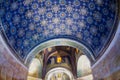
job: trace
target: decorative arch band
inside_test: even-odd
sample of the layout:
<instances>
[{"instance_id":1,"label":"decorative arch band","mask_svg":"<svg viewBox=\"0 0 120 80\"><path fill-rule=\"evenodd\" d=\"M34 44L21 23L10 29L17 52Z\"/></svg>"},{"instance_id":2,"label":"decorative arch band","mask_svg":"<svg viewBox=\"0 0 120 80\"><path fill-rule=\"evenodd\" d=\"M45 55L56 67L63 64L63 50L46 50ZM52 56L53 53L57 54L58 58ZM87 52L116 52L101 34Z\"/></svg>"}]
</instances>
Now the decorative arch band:
<instances>
[{"instance_id":1,"label":"decorative arch band","mask_svg":"<svg viewBox=\"0 0 120 80\"><path fill-rule=\"evenodd\" d=\"M87 47L80 43L73 40L61 38L60 39L56 39L50 40L38 45L39 46L37 46L28 54L24 63L26 64L24 65L29 65L32 59L33 58L34 58L36 54L37 54L44 49L55 46L70 46L75 48L79 48L78 49L83 51L86 56L91 60L89 61L93 61L94 63L95 59L95 58L93 54Z\"/></svg>"}]
</instances>

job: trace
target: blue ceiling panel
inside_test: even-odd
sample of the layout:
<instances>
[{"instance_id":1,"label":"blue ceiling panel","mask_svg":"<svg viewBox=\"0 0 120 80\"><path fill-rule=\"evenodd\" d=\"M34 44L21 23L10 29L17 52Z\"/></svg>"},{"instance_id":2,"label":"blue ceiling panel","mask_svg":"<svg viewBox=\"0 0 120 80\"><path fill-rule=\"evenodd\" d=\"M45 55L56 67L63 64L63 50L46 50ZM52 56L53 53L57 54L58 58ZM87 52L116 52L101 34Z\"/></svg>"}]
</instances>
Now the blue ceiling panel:
<instances>
[{"instance_id":1,"label":"blue ceiling panel","mask_svg":"<svg viewBox=\"0 0 120 80\"><path fill-rule=\"evenodd\" d=\"M76 41L82 43L92 50L93 50L95 57L97 57L109 38L109 37L114 29L114 23L116 18L116 14L117 6L116 0L0 0L0 13L1 21L3 26L4 32L7 37L10 44L15 50L19 56L23 59L25 59L29 52L36 46L41 43L52 39L61 38L71 39Z\"/></svg>"}]
</instances>

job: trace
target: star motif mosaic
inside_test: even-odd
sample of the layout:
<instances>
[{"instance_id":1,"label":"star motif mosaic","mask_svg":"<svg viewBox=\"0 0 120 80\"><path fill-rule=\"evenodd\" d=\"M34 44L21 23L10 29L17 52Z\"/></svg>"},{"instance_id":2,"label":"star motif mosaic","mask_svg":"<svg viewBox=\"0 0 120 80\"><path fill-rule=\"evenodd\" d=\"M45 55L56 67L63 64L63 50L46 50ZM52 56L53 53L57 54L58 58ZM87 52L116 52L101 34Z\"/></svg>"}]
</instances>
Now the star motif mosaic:
<instances>
[{"instance_id":1,"label":"star motif mosaic","mask_svg":"<svg viewBox=\"0 0 120 80\"><path fill-rule=\"evenodd\" d=\"M116 9L117 7L116 0L0 0L0 13L1 21L3 26L4 32L8 39L8 42L10 42L10 44L15 50L19 56L23 59L25 59L28 54L34 47L43 42L52 39L61 38L65 38L74 40L84 44L85 45L94 52L96 58L99 54L100 50L102 49L109 38L114 27L114 23L116 15Z\"/></svg>"}]
</instances>

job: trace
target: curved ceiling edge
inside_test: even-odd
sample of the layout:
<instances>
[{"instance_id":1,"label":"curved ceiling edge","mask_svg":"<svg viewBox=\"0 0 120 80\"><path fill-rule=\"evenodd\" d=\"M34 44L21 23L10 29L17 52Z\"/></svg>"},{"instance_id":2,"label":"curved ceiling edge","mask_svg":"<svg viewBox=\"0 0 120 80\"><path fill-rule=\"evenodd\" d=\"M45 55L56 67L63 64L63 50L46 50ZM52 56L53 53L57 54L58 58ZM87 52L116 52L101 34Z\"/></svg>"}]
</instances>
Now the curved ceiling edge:
<instances>
[{"instance_id":1,"label":"curved ceiling edge","mask_svg":"<svg viewBox=\"0 0 120 80\"><path fill-rule=\"evenodd\" d=\"M92 51L87 48L87 47L80 43L73 40L61 38L60 39L56 39L50 40L38 45L39 46L37 46L28 54L26 59L24 63L26 64L24 65L29 65L30 62L33 57L34 59L34 56L40 52L42 50L46 48L52 47L55 46L70 46L75 48L79 48L78 49L83 51L85 54L90 60L90 61L94 62L95 60L95 55L94 57L93 52L90 52Z\"/></svg>"},{"instance_id":2,"label":"curved ceiling edge","mask_svg":"<svg viewBox=\"0 0 120 80\"><path fill-rule=\"evenodd\" d=\"M5 43L9 49L16 58L23 63L24 61L17 53L15 49L14 50L13 46L10 45L8 38L6 35L4 30L3 27L1 20L0 18L0 34Z\"/></svg>"},{"instance_id":3,"label":"curved ceiling edge","mask_svg":"<svg viewBox=\"0 0 120 80\"><path fill-rule=\"evenodd\" d=\"M9 54L21 65L27 70L28 68L23 64L23 60L22 62L19 58L18 60L18 56L17 58L15 54L13 54L13 50L11 50L11 49L6 42L3 37L2 30L0 34L0 39L3 44L3 48L4 46L5 48L8 52L8 54Z\"/></svg>"},{"instance_id":4,"label":"curved ceiling edge","mask_svg":"<svg viewBox=\"0 0 120 80\"><path fill-rule=\"evenodd\" d=\"M117 4L116 10L115 19L114 20L112 29L113 29L110 33L110 35L109 35L107 40L106 41L104 45L104 48L103 46L99 52L99 54L96 58L96 61L102 56L111 43L115 36L118 26L119 22L120 10L119 11L120 6L119 2L120 2L119 0L116 0L116 6Z\"/></svg>"}]
</instances>

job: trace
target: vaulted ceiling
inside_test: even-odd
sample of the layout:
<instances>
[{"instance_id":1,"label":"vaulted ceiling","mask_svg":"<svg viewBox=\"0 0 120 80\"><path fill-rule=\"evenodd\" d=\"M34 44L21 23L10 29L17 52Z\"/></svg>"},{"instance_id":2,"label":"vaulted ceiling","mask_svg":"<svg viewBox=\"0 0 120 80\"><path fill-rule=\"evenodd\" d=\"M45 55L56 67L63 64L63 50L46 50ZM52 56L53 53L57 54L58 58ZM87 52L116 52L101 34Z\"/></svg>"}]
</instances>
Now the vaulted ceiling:
<instances>
[{"instance_id":1,"label":"vaulted ceiling","mask_svg":"<svg viewBox=\"0 0 120 80\"><path fill-rule=\"evenodd\" d=\"M38 45L44 42L49 40L63 38L73 40L77 42L81 43L89 49L93 54L95 58L99 56L100 52L108 44L111 38L111 37L114 33L116 27L115 26L116 19L117 13L117 0L0 0L0 11L1 23L2 29L7 41L10 45L15 51L18 56L22 59L25 60L30 51Z\"/></svg>"}]
</instances>

